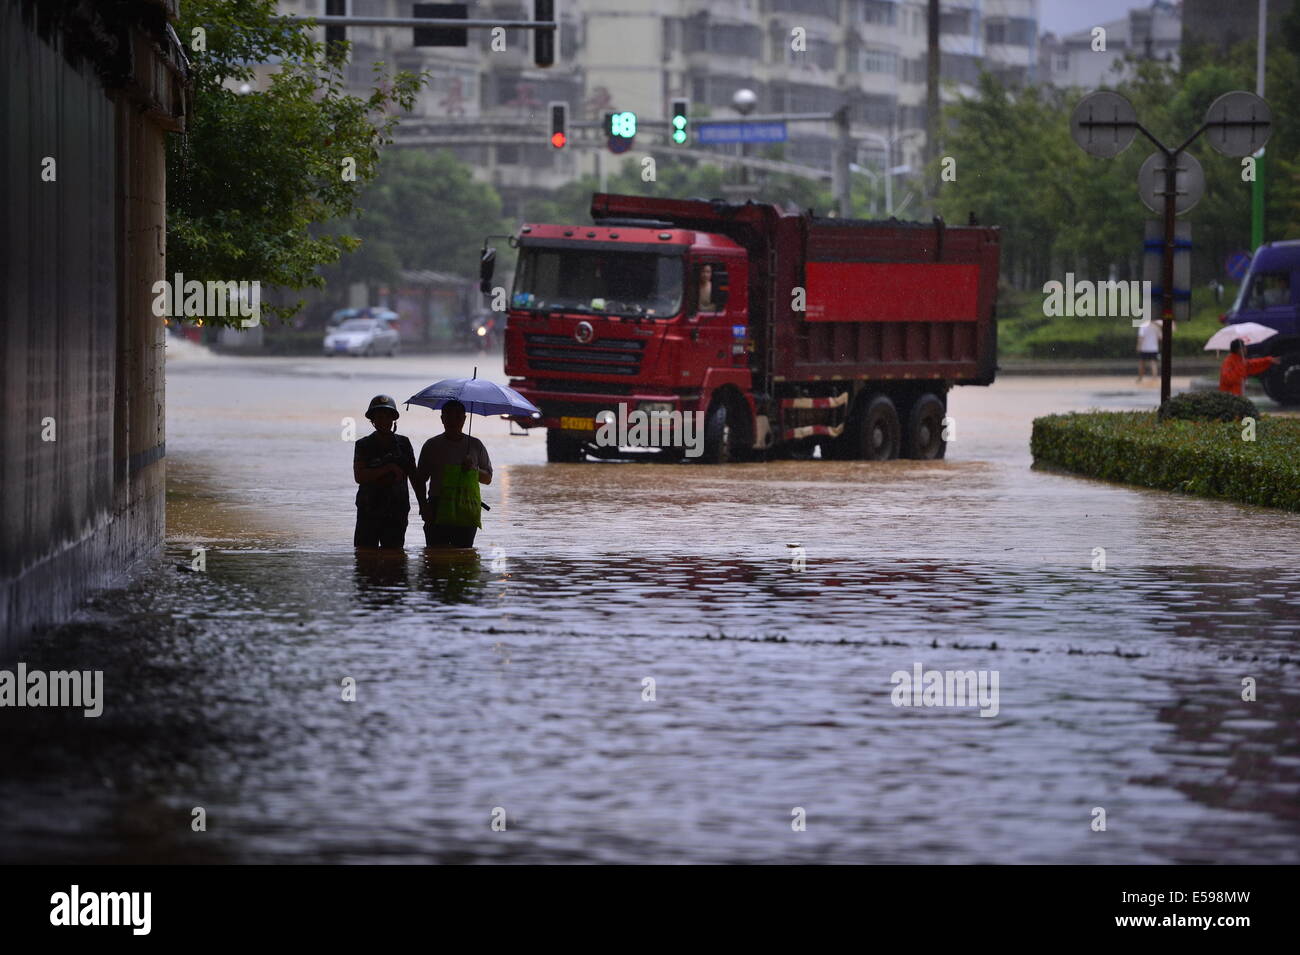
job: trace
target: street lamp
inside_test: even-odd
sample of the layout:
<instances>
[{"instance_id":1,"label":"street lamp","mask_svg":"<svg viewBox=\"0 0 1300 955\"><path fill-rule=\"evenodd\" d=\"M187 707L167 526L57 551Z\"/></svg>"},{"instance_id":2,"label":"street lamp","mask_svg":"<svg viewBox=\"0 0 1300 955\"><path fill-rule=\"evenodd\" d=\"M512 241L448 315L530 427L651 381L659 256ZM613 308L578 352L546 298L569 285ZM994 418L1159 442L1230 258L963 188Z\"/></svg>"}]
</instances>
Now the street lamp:
<instances>
[{"instance_id":1,"label":"street lamp","mask_svg":"<svg viewBox=\"0 0 1300 955\"><path fill-rule=\"evenodd\" d=\"M747 88L737 89L733 95L732 100L733 107L742 117L750 115L756 107L758 102L757 94L752 90ZM748 166L742 161L741 168L741 184L747 186L749 182ZM742 139L739 154L743 159L749 155L748 143Z\"/></svg>"},{"instance_id":2,"label":"street lamp","mask_svg":"<svg viewBox=\"0 0 1300 955\"><path fill-rule=\"evenodd\" d=\"M897 166L893 166L893 148L895 144L910 136L919 135L920 130L904 130L888 138L880 134L862 130L859 134L862 138L870 140L880 145L885 151L885 158L884 167L886 216L892 216L894 212L892 193L892 179L895 174L911 172L910 167L905 164Z\"/></svg>"}]
</instances>

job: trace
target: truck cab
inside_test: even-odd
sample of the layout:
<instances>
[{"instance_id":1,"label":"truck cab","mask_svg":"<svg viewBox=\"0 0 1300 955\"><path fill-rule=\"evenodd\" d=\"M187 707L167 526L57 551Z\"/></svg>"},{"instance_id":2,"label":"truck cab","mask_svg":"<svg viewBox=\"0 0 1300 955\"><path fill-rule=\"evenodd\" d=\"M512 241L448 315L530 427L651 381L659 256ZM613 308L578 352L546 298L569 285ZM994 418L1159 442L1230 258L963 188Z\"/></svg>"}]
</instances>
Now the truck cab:
<instances>
[{"instance_id":1,"label":"truck cab","mask_svg":"<svg viewBox=\"0 0 1300 955\"><path fill-rule=\"evenodd\" d=\"M1252 322L1278 330L1278 334L1248 349L1250 356L1273 355L1279 361L1262 376L1262 384L1269 397L1283 405L1300 405L1300 240L1266 243L1256 251L1234 304L1221 320L1226 324Z\"/></svg>"},{"instance_id":2,"label":"truck cab","mask_svg":"<svg viewBox=\"0 0 1300 955\"><path fill-rule=\"evenodd\" d=\"M724 382L732 382L742 394L749 392L748 265L745 250L725 236L679 228L603 223L591 227L527 224L520 229L514 287L508 301L505 370L515 388L543 411L541 419L520 419L520 425L547 428L548 459L564 461L602 452L590 446L599 416L625 403L630 411L664 413L697 411L702 397Z\"/></svg>"}]
</instances>

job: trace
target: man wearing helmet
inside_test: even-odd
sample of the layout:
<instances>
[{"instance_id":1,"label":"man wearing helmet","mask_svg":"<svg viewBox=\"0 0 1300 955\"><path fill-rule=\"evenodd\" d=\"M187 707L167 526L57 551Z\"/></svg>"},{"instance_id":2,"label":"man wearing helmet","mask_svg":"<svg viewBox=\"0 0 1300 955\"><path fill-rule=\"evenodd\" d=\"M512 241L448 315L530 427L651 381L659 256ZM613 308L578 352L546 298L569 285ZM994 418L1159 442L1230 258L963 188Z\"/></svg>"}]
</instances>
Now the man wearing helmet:
<instances>
[{"instance_id":1,"label":"man wearing helmet","mask_svg":"<svg viewBox=\"0 0 1300 955\"><path fill-rule=\"evenodd\" d=\"M416 462L410 440L394 431L399 414L394 399L386 395L379 395L372 399L366 414L375 428L373 433L356 441L354 455L354 478L359 486L356 498L357 512L354 547L403 548L410 505L407 483L414 488L418 504L423 511L425 504L423 484L415 482Z\"/></svg>"}]
</instances>

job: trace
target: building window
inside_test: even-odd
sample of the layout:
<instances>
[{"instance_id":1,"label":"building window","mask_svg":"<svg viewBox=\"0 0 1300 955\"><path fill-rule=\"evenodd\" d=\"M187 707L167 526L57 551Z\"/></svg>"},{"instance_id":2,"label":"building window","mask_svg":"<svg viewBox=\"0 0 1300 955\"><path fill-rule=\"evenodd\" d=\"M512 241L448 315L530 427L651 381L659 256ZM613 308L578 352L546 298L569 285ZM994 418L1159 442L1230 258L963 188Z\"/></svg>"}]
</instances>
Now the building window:
<instances>
[{"instance_id":1,"label":"building window","mask_svg":"<svg viewBox=\"0 0 1300 955\"><path fill-rule=\"evenodd\" d=\"M897 5L889 0L861 0L859 7L859 19L863 22L887 26L895 26L897 18Z\"/></svg>"},{"instance_id":2,"label":"building window","mask_svg":"<svg viewBox=\"0 0 1300 955\"><path fill-rule=\"evenodd\" d=\"M891 75L897 75L898 67L897 54L891 51L864 49L859 51L859 71L869 73L878 73Z\"/></svg>"},{"instance_id":3,"label":"building window","mask_svg":"<svg viewBox=\"0 0 1300 955\"><path fill-rule=\"evenodd\" d=\"M829 19L838 20L838 0L768 0L768 9L773 12L784 12L819 16Z\"/></svg>"},{"instance_id":4,"label":"building window","mask_svg":"<svg viewBox=\"0 0 1300 955\"><path fill-rule=\"evenodd\" d=\"M1037 30L1036 20L1025 18L1001 18L985 21L985 39L988 44L995 45L1033 46Z\"/></svg>"},{"instance_id":5,"label":"building window","mask_svg":"<svg viewBox=\"0 0 1300 955\"><path fill-rule=\"evenodd\" d=\"M969 10L956 9L940 10L940 33L953 35L970 36L972 32L973 12Z\"/></svg>"}]
</instances>

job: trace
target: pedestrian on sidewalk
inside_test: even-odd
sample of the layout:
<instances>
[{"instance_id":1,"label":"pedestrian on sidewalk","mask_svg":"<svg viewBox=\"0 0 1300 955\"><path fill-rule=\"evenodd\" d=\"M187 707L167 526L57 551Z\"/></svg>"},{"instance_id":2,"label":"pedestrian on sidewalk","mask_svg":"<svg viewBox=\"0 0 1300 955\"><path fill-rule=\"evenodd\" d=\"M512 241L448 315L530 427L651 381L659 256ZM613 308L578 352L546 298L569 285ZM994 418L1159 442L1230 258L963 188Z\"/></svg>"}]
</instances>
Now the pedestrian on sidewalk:
<instances>
[{"instance_id":1,"label":"pedestrian on sidewalk","mask_svg":"<svg viewBox=\"0 0 1300 955\"><path fill-rule=\"evenodd\" d=\"M445 433L426 440L420 453L416 481L422 495L427 481L427 496L421 508L427 547L472 547L477 530L481 525L480 505L476 486L471 483L469 495L460 493L467 475L473 474L478 485L489 485L492 479L492 467L486 448L478 438L463 433L467 410L462 402L451 399L440 408Z\"/></svg>"},{"instance_id":2,"label":"pedestrian on sidewalk","mask_svg":"<svg viewBox=\"0 0 1300 955\"><path fill-rule=\"evenodd\" d=\"M1159 354L1161 333L1157 323L1148 319L1139 326L1137 331L1138 373L1137 383L1142 385L1148 364L1153 378L1159 378Z\"/></svg>"},{"instance_id":3,"label":"pedestrian on sidewalk","mask_svg":"<svg viewBox=\"0 0 1300 955\"><path fill-rule=\"evenodd\" d=\"M379 394L372 399L366 414L376 430L355 442L353 470L355 482L359 485L356 497L357 521L354 536L354 547L403 548L410 506L407 484L411 484L422 509L424 504L423 484L416 483L417 468L412 445L408 438L395 432L399 415L394 398Z\"/></svg>"},{"instance_id":4,"label":"pedestrian on sidewalk","mask_svg":"<svg viewBox=\"0 0 1300 955\"><path fill-rule=\"evenodd\" d=\"M1229 354L1222 363L1219 385L1219 391L1244 397L1243 383L1246 377L1261 374L1277 362L1277 358L1271 356L1249 359L1245 357L1245 343L1243 339L1234 339L1231 344Z\"/></svg>"}]
</instances>

